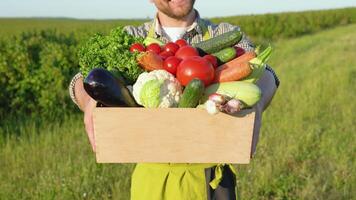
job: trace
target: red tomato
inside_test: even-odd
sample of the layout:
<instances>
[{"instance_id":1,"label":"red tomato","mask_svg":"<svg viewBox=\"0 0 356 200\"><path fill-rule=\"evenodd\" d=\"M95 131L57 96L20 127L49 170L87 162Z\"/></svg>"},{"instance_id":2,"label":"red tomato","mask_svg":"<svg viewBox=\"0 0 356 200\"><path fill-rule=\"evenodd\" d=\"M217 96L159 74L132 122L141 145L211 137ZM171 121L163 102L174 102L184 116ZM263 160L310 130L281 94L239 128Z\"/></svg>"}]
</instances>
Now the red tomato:
<instances>
[{"instance_id":1,"label":"red tomato","mask_svg":"<svg viewBox=\"0 0 356 200\"><path fill-rule=\"evenodd\" d=\"M173 56L175 55L171 52L163 51L158 55L160 55L163 60L164 60L171 56Z\"/></svg>"},{"instance_id":2,"label":"red tomato","mask_svg":"<svg viewBox=\"0 0 356 200\"><path fill-rule=\"evenodd\" d=\"M134 51L143 52L145 51L145 47L141 44L139 43L136 43L132 44L130 48L130 52L136 52Z\"/></svg>"},{"instance_id":3,"label":"red tomato","mask_svg":"<svg viewBox=\"0 0 356 200\"><path fill-rule=\"evenodd\" d=\"M179 48L180 47L176 44L172 42L167 43L163 48L163 51L172 52L174 54L176 53Z\"/></svg>"},{"instance_id":4,"label":"red tomato","mask_svg":"<svg viewBox=\"0 0 356 200\"><path fill-rule=\"evenodd\" d=\"M182 39L178 39L178 40L174 42L180 47L182 47L187 45L189 44L185 41L187 40Z\"/></svg>"},{"instance_id":5,"label":"red tomato","mask_svg":"<svg viewBox=\"0 0 356 200\"><path fill-rule=\"evenodd\" d=\"M186 58L193 56L199 56L199 53L196 48L195 48L191 46L187 45L188 46L184 46L180 48L179 49L176 53L175 56L184 60Z\"/></svg>"},{"instance_id":6,"label":"red tomato","mask_svg":"<svg viewBox=\"0 0 356 200\"><path fill-rule=\"evenodd\" d=\"M245 50L243 48L235 46L234 49L235 47L236 53L236 57L238 57L244 54L245 52Z\"/></svg>"},{"instance_id":7,"label":"red tomato","mask_svg":"<svg viewBox=\"0 0 356 200\"><path fill-rule=\"evenodd\" d=\"M179 64L182 60L181 59L174 56L171 56L169 57L164 61L163 66L164 69L174 75L176 75L177 69Z\"/></svg>"},{"instance_id":8,"label":"red tomato","mask_svg":"<svg viewBox=\"0 0 356 200\"><path fill-rule=\"evenodd\" d=\"M212 55L205 55L203 58L207 60L212 64L214 68L217 68L218 65L218 61L216 57Z\"/></svg>"},{"instance_id":9,"label":"red tomato","mask_svg":"<svg viewBox=\"0 0 356 200\"><path fill-rule=\"evenodd\" d=\"M161 49L160 45L156 43L151 43L153 44L148 45L146 48L147 51L151 51L157 53L155 54L160 54L161 50Z\"/></svg>"},{"instance_id":10,"label":"red tomato","mask_svg":"<svg viewBox=\"0 0 356 200\"><path fill-rule=\"evenodd\" d=\"M184 86L186 86L192 79L197 78L203 81L205 85L206 86L207 86L213 81L214 77L214 69L211 63L202 57L196 56L193 57L189 57L183 60L182 61L179 65L177 71L177 78L180 83Z\"/></svg>"}]
</instances>

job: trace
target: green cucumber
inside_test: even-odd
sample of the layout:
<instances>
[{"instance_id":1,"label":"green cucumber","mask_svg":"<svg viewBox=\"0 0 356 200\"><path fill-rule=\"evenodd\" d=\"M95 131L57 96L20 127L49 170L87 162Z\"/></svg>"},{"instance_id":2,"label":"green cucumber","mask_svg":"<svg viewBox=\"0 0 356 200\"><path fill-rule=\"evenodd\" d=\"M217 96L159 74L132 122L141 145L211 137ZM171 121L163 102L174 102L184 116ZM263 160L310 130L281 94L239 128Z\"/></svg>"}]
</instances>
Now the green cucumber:
<instances>
[{"instance_id":1,"label":"green cucumber","mask_svg":"<svg viewBox=\"0 0 356 200\"><path fill-rule=\"evenodd\" d=\"M235 58L236 56L236 51L234 47L228 47L226 48L221 50L213 54L211 55L213 55L217 58L220 63L221 64L225 63Z\"/></svg>"},{"instance_id":2,"label":"green cucumber","mask_svg":"<svg viewBox=\"0 0 356 200\"><path fill-rule=\"evenodd\" d=\"M197 48L200 52L203 52L207 54L211 54L219 51L227 47L230 47L236 44L242 39L242 35L241 31L237 30L233 30L222 34L220 35L205 41L203 41L199 43L193 44L193 47Z\"/></svg>"},{"instance_id":3,"label":"green cucumber","mask_svg":"<svg viewBox=\"0 0 356 200\"><path fill-rule=\"evenodd\" d=\"M194 108L199 104L199 100L200 100L203 94L205 89L204 84L200 79L192 79L185 88L178 105L179 108Z\"/></svg>"}]
</instances>

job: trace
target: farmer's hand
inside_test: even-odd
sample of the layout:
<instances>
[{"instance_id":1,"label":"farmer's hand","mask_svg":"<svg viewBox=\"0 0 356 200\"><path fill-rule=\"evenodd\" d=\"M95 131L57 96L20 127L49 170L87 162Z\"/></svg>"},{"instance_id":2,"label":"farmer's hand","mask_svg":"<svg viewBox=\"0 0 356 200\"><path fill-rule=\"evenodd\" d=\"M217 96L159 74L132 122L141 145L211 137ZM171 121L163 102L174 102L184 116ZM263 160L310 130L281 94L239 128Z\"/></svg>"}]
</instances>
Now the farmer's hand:
<instances>
[{"instance_id":1,"label":"farmer's hand","mask_svg":"<svg viewBox=\"0 0 356 200\"><path fill-rule=\"evenodd\" d=\"M94 152L95 152L95 140L94 135L93 118L93 111L96 106L96 102L94 99L90 98L90 100L89 100L84 108L84 119L85 129L89 139L89 141L91 145Z\"/></svg>"},{"instance_id":2,"label":"farmer's hand","mask_svg":"<svg viewBox=\"0 0 356 200\"><path fill-rule=\"evenodd\" d=\"M86 92L84 88L83 82L83 78L79 78L75 83L74 87L74 91L76 102L78 106L84 113L84 123L86 132L93 150L95 153L95 141L94 134L93 121L92 114L94 109L96 105L96 101L89 96Z\"/></svg>"}]
</instances>

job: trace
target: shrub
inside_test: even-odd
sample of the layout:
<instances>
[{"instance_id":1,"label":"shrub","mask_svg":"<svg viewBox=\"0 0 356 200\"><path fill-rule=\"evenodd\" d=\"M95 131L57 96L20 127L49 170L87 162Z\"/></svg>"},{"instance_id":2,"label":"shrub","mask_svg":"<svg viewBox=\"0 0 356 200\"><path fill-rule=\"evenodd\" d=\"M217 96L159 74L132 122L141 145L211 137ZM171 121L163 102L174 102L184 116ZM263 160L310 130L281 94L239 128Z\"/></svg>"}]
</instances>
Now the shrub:
<instances>
[{"instance_id":1,"label":"shrub","mask_svg":"<svg viewBox=\"0 0 356 200\"><path fill-rule=\"evenodd\" d=\"M40 113L45 115L47 114L54 115L63 113L63 111L74 108L68 97L67 87L71 77L77 72L77 40L71 35L65 35L52 31L40 31L38 32L30 32L24 33L5 42L2 42L1 48L0 65L1 88L0 101L1 108L0 115L3 116L8 113L25 114Z\"/></svg>"},{"instance_id":2,"label":"shrub","mask_svg":"<svg viewBox=\"0 0 356 200\"><path fill-rule=\"evenodd\" d=\"M354 23L356 22L356 8L346 8L344 9L339 9L331 10L285 13L258 15L241 16L231 17L213 18L212 21L216 23L223 22L228 22L235 25L239 25L243 30L248 35L254 40L275 40L281 38L290 38L312 33L332 27Z\"/></svg>"}]
</instances>

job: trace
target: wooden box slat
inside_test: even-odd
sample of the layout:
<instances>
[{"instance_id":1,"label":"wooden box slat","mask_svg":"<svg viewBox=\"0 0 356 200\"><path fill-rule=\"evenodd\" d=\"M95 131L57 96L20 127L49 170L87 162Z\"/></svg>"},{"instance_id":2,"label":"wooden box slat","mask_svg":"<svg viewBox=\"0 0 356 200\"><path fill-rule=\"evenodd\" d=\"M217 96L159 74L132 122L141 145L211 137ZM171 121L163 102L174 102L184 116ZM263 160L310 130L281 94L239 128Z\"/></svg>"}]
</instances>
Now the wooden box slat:
<instances>
[{"instance_id":1,"label":"wooden box slat","mask_svg":"<svg viewBox=\"0 0 356 200\"><path fill-rule=\"evenodd\" d=\"M141 163L145 162L162 163L234 163L247 164L250 160L251 148L255 114L254 110L246 110L236 115L230 115L223 113L219 113L215 115L210 115L204 109L186 108L182 109L178 108L155 109L137 108L101 108L97 107L94 112L94 124L96 147L96 158L98 163Z\"/></svg>"}]
</instances>

